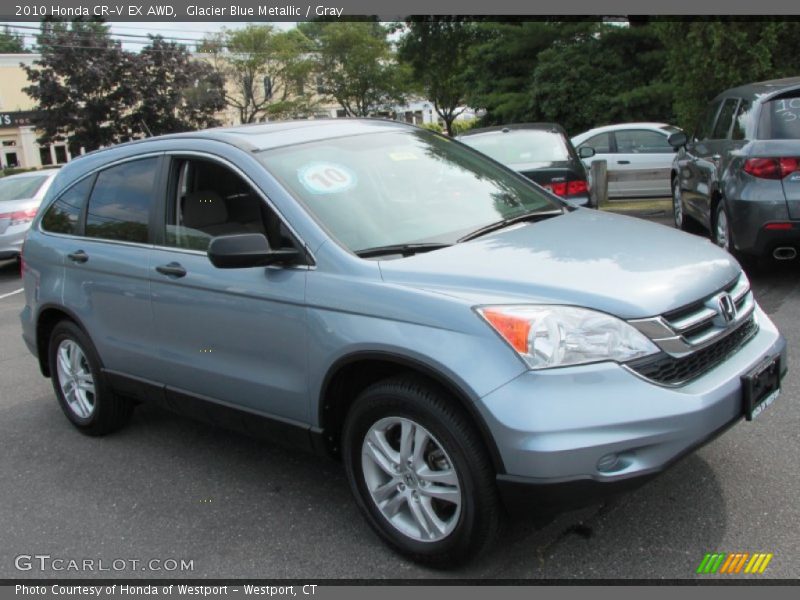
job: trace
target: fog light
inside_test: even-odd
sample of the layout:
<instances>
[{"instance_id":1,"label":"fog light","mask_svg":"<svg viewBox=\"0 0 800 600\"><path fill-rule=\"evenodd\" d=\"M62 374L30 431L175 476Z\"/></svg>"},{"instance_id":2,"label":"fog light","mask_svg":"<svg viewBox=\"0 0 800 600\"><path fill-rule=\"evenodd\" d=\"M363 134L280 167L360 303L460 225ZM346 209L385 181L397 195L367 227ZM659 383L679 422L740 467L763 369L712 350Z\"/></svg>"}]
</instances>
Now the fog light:
<instances>
[{"instance_id":1,"label":"fog light","mask_svg":"<svg viewBox=\"0 0 800 600\"><path fill-rule=\"evenodd\" d=\"M600 472L610 472L616 470L619 462L619 455L615 453L611 453L604 456L600 458L597 464L597 470Z\"/></svg>"}]
</instances>

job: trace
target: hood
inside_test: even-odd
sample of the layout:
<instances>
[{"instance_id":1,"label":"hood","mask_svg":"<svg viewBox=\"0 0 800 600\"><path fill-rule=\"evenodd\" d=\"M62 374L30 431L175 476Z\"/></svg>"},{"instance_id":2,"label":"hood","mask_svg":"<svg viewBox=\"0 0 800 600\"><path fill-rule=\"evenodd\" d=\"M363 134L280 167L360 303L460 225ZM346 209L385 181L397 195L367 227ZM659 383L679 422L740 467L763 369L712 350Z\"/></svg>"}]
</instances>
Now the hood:
<instances>
[{"instance_id":1,"label":"hood","mask_svg":"<svg viewBox=\"0 0 800 600\"><path fill-rule=\"evenodd\" d=\"M541 302L582 306L610 313L623 318L639 318L658 315L691 303L714 292L733 280L741 272L738 263L728 254L705 239L643 220L586 209L579 210L536 223L525 223L440 250L379 263L384 281L425 289L458 297L475 304Z\"/></svg>"}]
</instances>

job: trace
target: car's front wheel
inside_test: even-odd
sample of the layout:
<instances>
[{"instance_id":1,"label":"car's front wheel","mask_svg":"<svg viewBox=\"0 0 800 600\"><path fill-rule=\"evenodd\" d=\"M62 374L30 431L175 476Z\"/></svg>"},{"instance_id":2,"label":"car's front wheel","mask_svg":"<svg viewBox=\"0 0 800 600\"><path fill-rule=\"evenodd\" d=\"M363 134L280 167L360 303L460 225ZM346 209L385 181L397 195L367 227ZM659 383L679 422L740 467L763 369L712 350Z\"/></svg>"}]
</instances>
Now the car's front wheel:
<instances>
[{"instance_id":1,"label":"car's front wheel","mask_svg":"<svg viewBox=\"0 0 800 600\"><path fill-rule=\"evenodd\" d=\"M729 216L723 201L719 201L716 206L714 214L714 218L712 232L712 239L717 245L733 254L733 244Z\"/></svg>"},{"instance_id":2,"label":"car's front wheel","mask_svg":"<svg viewBox=\"0 0 800 600\"><path fill-rule=\"evenodd\" d=\"M56 325L51 334L49 348L49 366L54 390L63 411L69 420L81 431L89 435L103 435L119 429L127 423L133 410L133 402L117 396L110 389L102 375L100 359L89 337L73 322L64 320Z\"/></svg>"},{"instance_id":3,"label":"car's front wheel","mask_svg":"<svg viewBox=\"0 0 800 600\"><path fill-rule=\"evenodd\" d=\"M402 553L417 561L436 566L452 566L464 562L489 546L497 534L501 520L501 511L496 489L494 471L481 441L468 419L445 394L423 381L412 378L397 378L383 381L369 387L356 399L347 417L343 434L343 454L347 475L358 504L368 521L381 537Z\"/></svg>"}]
</instances>

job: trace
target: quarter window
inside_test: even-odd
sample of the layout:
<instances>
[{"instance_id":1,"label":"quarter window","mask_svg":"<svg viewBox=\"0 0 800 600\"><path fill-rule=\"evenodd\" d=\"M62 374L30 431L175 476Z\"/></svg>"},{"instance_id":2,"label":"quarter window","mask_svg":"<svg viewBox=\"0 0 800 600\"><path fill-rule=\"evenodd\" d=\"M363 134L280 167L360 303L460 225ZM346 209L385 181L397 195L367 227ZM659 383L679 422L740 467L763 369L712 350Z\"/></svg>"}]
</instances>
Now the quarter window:
<instances>
[{"instance_id":1,"label":"quarter window","mask_svg":"<svg viewBox=\"0 0 800 600\"><path fill-rule=\"evenodd\" d=\"M144 243L148 241L148 226L156 176L159 159L154 157L125 163L107 169L99 173L89 201L86 220L85 233L88 237Z\"/></svg>"},{"instance_id":2,"label":"quarter window","mask_svg":"<svg viewBox=\"0 0 800 600\"><path fill-rule=\"evenodd\" d=\"M42 219L42 228L46 231L74 235L79 233L79 219L87 198L92 188L94 177L87 177L71 187L58 198L48 209Z\"/></svg>"},{"instance_id":3,"label":"quarter window","mask_svg":"<svg viewBox=\"0 0 800 600\"><path fill-rule=\"evenodd\" d=\"M732 139L737 140L742 140L746 138L748 124L751 118L751 113L752 105L750 101L746 100L741 100L734 123L734 126L732 134Z\"/></svg>"},{"instance_id":4,"label":"quarter window","mask_svg":"<svg viewBox=\"0 0 800 600\"><path fill-rule=\"evenodd\" d=\"M712 139L727 139L730 134L737 105L739 100L735 98L730 98L725 100L720 111L712 136Z\"/></svg>"}]
</instances>

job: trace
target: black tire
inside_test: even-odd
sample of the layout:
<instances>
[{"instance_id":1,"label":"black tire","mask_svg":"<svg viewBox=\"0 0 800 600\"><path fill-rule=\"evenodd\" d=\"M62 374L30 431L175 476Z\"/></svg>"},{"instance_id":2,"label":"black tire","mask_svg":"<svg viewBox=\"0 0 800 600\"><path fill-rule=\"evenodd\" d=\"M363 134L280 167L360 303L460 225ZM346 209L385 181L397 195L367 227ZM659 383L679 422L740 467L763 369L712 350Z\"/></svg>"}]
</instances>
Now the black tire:
<instances>
[{"instance_id":1,"label":"black tire","mask_svg":"<svg viewBox=\"0 0 800 600\"><path fill-rule=\"evenodd\" d=\"M497 491L494 470L480 437L466 415L448 396L424 380L408 377L386 379L369 387L355 400L347 416L343 432L343 457L348 480L359 507L374 530L393 548L415 561L439 568L452 567L466 562L491 547L502 525L503 515ZM385 517L369 491L362 460L362 449L365 438L373 426L394 418L409 420L432 435L429 449L442 448L447 470L451 468L457 473L461 501L457 519L453 510L450 518L453 528L442 540L420 541L402 532ZM426 484L420 477L413 492L410 484L407 493L413 493L419 512L419 498L426 494ZM408 515L413 516L411 497L404 504ZM440 507L449 508L448 504L436 504Z\"/></svg>"},{"instance_id":2,"label":"black tire","mask_svg":"<svg viewBox=\"0 0 800 600\"><path fill-rule=\"evenodd\" d=\"M134 404L127 399L116 396L105 381L102 372L102 364L94 346L84 331L71 321L65 320L58 323L52 331L48 348L48 358L52 384L59 403L66 416L74 426L84 434L95 436L105 435L121 428L130 420ZM80 362L84 371L90 373L94 384L94 392L86 395L91 399L91 411L83 417L71 407L64 393L58 363L58 351L62 343L71 343L79 348L83 356Z\"/></svg>"}]
</instances>

